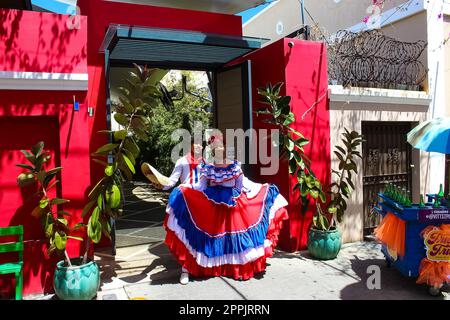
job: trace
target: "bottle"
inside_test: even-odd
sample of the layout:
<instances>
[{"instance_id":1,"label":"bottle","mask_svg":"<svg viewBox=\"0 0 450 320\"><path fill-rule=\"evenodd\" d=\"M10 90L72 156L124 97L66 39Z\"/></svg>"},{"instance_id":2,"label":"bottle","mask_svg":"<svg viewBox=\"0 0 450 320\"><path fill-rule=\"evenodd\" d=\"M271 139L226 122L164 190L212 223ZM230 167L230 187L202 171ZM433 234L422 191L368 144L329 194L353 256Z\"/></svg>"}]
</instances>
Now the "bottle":
<instances>
[{"instance_id":1,"label":"bottle","mask_svg":"<svg viewBox=\"0 0 450 320\"><path fill-rule=\"evenodd\" d=\"M421 193L420 198L419 208L423 208L425 207L424 198L423 193L422 195Z\"/></svg>"},{"instance_id":2,"label":"bottle","mask_svg":"<svg viewBox=\"0 0 450 320\"><path fill-rule=\"evenodd\" d=\"M399 202L400 198L399 190L397 185L394 185L394 194L393 199L395 202Z\"/></svg>"},{"instance_id":3,"label":"bottle","mask_svg":"<svg viewBox=\"0 0 450 320\"><path fill-rule=\"evenodd\" d=\"M388 183L388 197L392 199L393 195L393 187L392 183Z\"/></svg>"},{"instance_id":4,"label":"bottle","mask_svg":"<svg viewBox=\"0 0 450 320\"><path fill-rule=\"evenodd\" d=\"M436 196L435 199L433 206L433 208L440 208L440 197Z\"/></svg>"},{"instance_id":5,"label":"bottle","mask_svg":"<svg viewBox=\"0 0 450 320\"><path fill-rule=\"evenodd\" d=\"M411 207L412 205L411 192L408 190L406 194L405 205L405 207Z\"/></svg>"},{"instance_id":6,"label":"bottle","mask_svg":"<svg viewBox=\"0 0 450 320\"><path fill-rule=\"evenodd\" d=\"M440 198L441 200L444 196L443 186L441 183L440 185L439 192L436 196Z\"/></svg>"}]
</instances>

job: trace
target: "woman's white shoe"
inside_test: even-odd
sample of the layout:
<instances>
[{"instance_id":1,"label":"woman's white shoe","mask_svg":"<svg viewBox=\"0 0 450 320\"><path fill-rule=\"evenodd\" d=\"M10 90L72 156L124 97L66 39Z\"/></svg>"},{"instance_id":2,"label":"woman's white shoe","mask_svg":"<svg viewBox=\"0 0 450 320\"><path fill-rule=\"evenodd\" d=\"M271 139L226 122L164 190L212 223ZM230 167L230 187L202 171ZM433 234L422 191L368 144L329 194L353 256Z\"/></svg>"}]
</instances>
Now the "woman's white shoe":
<instances>
[{"instance_id":1,"label":"woman's white shoe","mask_svg":"<svg viewBox=\"0 0 450 320\"><path fill-rule=\"evenodd\" d=\"M183 286L184 285L188 284L189 280L189 273L185 272L182 272L180 276L180 282Z\"/></svg>"}]
</instances>

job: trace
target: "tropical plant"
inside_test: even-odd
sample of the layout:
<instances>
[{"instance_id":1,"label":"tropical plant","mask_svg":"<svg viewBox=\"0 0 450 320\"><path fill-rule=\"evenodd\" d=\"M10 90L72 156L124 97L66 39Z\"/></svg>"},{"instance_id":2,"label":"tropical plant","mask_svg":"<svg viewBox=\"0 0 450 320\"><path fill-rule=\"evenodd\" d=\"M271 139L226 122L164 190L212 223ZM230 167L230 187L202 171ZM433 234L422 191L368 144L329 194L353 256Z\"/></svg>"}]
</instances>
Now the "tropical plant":
<instances>
[{"instance_id":1,"label":"tropical plant","mask_svg":"<svg viewBox=\"0 0 450 320\"><path fill-rule=\"evenodd\" d=\"M117 130L103 130L99 132L109 136L109 142L98 149L93 155L93 160L104 167L104 175L91 190L88 196L88 202L83 210L82 217L88 216L87 231L90 240L94 243L99 243L103 235L110 238L111 229L110 220L119 218L123 211L123 193L122 182L131 180L135 171L136 160L140 154L140 149L136 141L137 139L147 142L149 141L148 133L149 119L153 114L152 109L162 95L156 85L164 74L158 69L151 69L134 64L134 69L125 80L125 86L119 88L121 95L119 99L120 103L114 105L114 118L121 127ZM91 241L87 241L83 263L86 262Z\"/></svg>"},{"instance_id":2,"label":"tropical plant","mask_svg":"<svg viewBox=\"0 0 450 320\"><path fill-rule=\"evenodd\" d=\"M329 230L335 227L335 221L341 222L345 211L347 207L346 197L348 199L355 187L354 183L352 181L352 171L356 174L358 173L356 161L354 161L355 157L361 157L360 153L357 149L363 141L362 135L355 131L350 132L344 127L345 132L342 135L341 140L345 147L335 146L336 150L334 152L339 161L338 167L339 171L333 169L332 173L336 178L336 180L330 184L328 193L331 199L327 204L325 210L323 210L320 204L316 202L317 210L313 220L313 225L316 229L325 230Z\"/></svg>"},{"instance_id":3,"label":"tropical plant","mask_svg":"<svg viewBox=\"0 0 450 320\"><path fill-rule=\"evenodd\" d=\"M138 138L136 142L140 148L141 152L141 161L151 163L158 168L160 172L169 176L173 168L173 163L171 157L171 151L178 142L173 140L171 136L176 129L183 128L192 132L194 126L193 122L201 122L204 128L209 128L212 114L209 111L211 104L208 100L208 89L204 87L199 89L202 85L199 80L199 73L190 71L182 71L181 74L186 80L185 84L179 76L180 72L171 72L163 80L167 97L158 102L151 111L153 115L149 119L147 130L149 138L148 142L142 140ZM187 88L182 88L184 84ZM195 95L191 94L195 91Z\"/></svg>"},{"instance_id":4,"label":"tropical plant","mask_svg":"<svg viewBox=\"0 0 450 320\"><path fill-rule=\"evenodd\" d=\"M46 164L50 161L51 157L50 153L44 150L44 142L40 141L29 150L21 150L30 164L17 164L17 166L27 170L18 176L17 181L20 187L25 187L37 183L38 190L35 194L38 198L37 205L30 214L35 218L40 219L49 245L47 249L48 255L56 254L59 255L64 254L67 264L71 265L66 249L66 245L69 238L84 241L79 237L71 236L70 233L81 226L77 224L74 228L70 228L68 221L65 217L71 216L71 214L57 207L69 202L69 200L50 196L51 191L59 182L56 178L57 174L62 170L61 166L46 170Z\"/></svg>"},{"instance_id":5,"label":"tropical plant","mask_svg":"<svg viewBox=\"0 0 450 320\"><path fill-rule=\"evenodd\" d=\"M257 111L257 115L264 115L268 117L260 121L273 125L280 131L279 143L280 147L280 158L288 161L290 174L298 180L292 190L299 189L302 206L302 213L306 213L311 198L316 205L316 211L313 217L313 227L320 230L329 230L335 226L335 221L341 222L344 213L347 208L346 198L348 198L355 187L352 181L352 171L357 175L357 165L353 158L362 156L357 150L363 140L361 135L355 131L349 132L346 128L342 140L345 147L337 146L334 152L339 160L339 171L332 170L332 174L338 179L329 186L327 192L324 192L322 184L311 168L311 162L304 153L304 146L310 142L301 133L290 127L295 121L295 115L291 112L290 97L279 95L283 83L278 83L273 86L269 84L264 88L259 88L258 92L263 98L262 103L270 106Z\"/></svg>"},{"instance_id":6,"label":"tropical plant","mask_svg":"<svg viewBox=\"0 0 450 320\"><path fill-rule=\"evenodd\" d=\"M302 211L306 212L309 203L309 199L308 195L314 199L319 199L324 203L326 199L325 193L322 190L322 185L310 167L311 163L310 159L304 154L304 147L310 142L301 133L289 126L295 122L295 115L291 111L290 102L292 97L279 95L283 83L278 83L273 86L269 84L264 88L259 88L258 92L262 97L262 103L268 105L268 107L260 109L255 113L268 116L260 121L273 125L280 133L280 141L273 141L274 145L280 147L280 159L284 159L288 161L289 169L289 173L295 177L297 181L292 190L299 189L300 195L302 202Z\"/></svg>"}]
</instances>

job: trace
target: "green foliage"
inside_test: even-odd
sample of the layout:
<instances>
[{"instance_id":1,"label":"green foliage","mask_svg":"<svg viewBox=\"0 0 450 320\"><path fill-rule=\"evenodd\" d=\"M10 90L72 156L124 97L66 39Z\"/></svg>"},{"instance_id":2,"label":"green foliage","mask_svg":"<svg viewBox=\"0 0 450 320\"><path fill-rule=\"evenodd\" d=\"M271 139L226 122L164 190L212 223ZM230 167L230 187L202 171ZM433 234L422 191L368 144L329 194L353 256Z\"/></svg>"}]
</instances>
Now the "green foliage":
<instances>
[{"instance_id":1,"label":"green foliage","mask_svg":"<svg viewBox=\"0 0 450 320\"><path fill-rule=\"evenodd\" d=\"M258 92L263 98L262 102L268 106L257 111L257 114L265 117L262 121L272 125L280 131L280 157L288 161L289 171L297 180L293 190L299 189L300 197L302 204L302 212L305 213L311 200L315 202L317 208L313 220L313 226L318 229L327 230L334 226L335 216L337 221L341 222L347 206L346 200L350 195L355 186L352 180L352 171L357 175L357 166L354 158L362 156L357 150L363 140L361 135L355 131L349 132L346 128L342 140L344 147L337 146L334 152L339 160L339 171L331 171L338 179L329 186L327 193L329 199L328 203L322 184L311 169L311 163L304 153L304 146L310 142L301 133L290 127L295 121L295 116L291 111L290 104L290 97L280 95L282 83L278 83L273 87L270 83L264 88L259 88ZM325 211L321 207L324 203Z\"/></svg>"},{"instance_id":2,"label":"green foliage","mask_svg":"<svg viewBox=\"0 0 450 320\"><path fill-rule=\"evenodd\" d=\"M48 170L45 168L51 157L50 153L44 150L44 142L40 141L29 150L21 150L30 164L17 164L17 166L27 170L18 176L17 180L19 187L24 187L36 183L38 188L36 195L38 199L36 206L30 214L35 218L41 220L42 226L49 245L47 251L49 255L54 254L61 255L65 250L68 238L79 239L79 238L69 236L71 230L65 217L71 214L62 210L58 210L57 207L69 202L67 199L55 198L50 197L49 191L56 186L59 181L55 179L57 175L63 168L58 167Z\"/></svg>"},{"instance_id":3,"label":"green foliage","mask_svg":"<svg viewBox=\"0 0 450 320\"><path fill-rule=\"evenodd\" d=\"M154 164L163 175L170 175L173 168L173 164L171 158L171 152L173 148L178 142L171 139L171 135L176 129L183 128L191 131L193 126L193 121L200 121L204 128L208 128L211 120L211 113L206 110L212 105L203 99L191 95L185 94L180 98L174 99L172 104L159 102L154 107L147 128L149 139L147 142L137 138L137 143L141 151L141 161L148 162ZM180 78L172 77L170 73L166 82L167 90L174 91L172 90L180 91L181 83ZM188 71L183 71L182 74L187 76L188 91L199 91L195 82L195 73ZM205 90L199 93L203 98L207 98L207 92Z\"/></svg>"},{"instance_id":4,"label":"green foliage","mask_svg":"<svg viewBox=\"0 0 450 320\"><path fill-rule=\"evenodd\" d=\"M322 188L322 184L316 177L310 166L310 161L304 153L304 146L310 142L301 133L290 127L291 124L295 122L295 116L291 111L290 103L291 97L279 95L283 83L277 83L274 87L270 83L264 88L259 88L258 92L262 97L262 102L268 106L255 112L259 115L264 116L263 122L271 124L280 131L280 141L275 143L280 143L280 158L288 161L289 173L294 176L297 180L293 190L299 189L300 196L303 206L303 214L306 210L310 199L319 199L324 203L326 198Z\"/></svg>"},{"instance_id":5,"label":"green foliage","mask_svg":"<svg viewBox=\"0 0 450 320\"><path fill-rule=\"evenodd\" d=\"M332 169L332 173L336 178L336 180L330 184L328 193L330 194L331 200L326 207L324 212L318 204L316 214L313 220L314 227L318 229L327 230L334 226L334 220L341 222L347 206L346 198L348 199L355 188L355 186L352 180L352 171L356 176L357 172L357 165L354 159L361 156L360 152L356 151L363 141L362 135L355 131L349 132L345 127L345 131L342 135L341 140L344 146L335 146L335 154L339 160L338 171Z\"/></svg>"},{"instance_id":6,"label":"green foliage","mask_svg":"<svg viewBox=\"0 0 450 320\"><path fill-rule=\"evenodd\" d=\"M109 136L110 142L100 147L93 155L94 161L104 167L104 175L91 190L88 196L88 202L83 210L82 217L87 217L87 235L93 243L99 243L103 235L110 238L111 227L110 223L111 219L117 219L123 213L123 194L122 183L127 180L131 180L136 172L135 168L136 160L140 155L141 150L137 141L149 142L149 129L151 125L150 118L154 116L153 106L159 103L161 94L156 85L167 71L156 69L151 69L134 64L135 68L124 81L124 86L119 88L121 95L119 99L120 103L113 105L114 118L121 127L117 130L103 130L99 132ZM108 164L108 158L112 154L112 162Z\"/></svg>"}]
</instances>

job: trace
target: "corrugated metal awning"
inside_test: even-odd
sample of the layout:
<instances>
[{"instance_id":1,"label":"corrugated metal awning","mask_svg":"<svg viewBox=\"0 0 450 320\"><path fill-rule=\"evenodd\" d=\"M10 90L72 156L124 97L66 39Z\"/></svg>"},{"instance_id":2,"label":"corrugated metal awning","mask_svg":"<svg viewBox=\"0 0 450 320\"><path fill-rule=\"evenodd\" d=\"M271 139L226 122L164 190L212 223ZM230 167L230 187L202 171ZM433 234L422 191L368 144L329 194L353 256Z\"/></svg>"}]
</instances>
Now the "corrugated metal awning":
<instances>
[{"instance_id":1,"label":"corrugated metal awning","mask_svg":"<svg viewBox=\"0 0 450 320\"><path fill-rule=\"evenodd\" d=\"M197 10L211 12L230 14L235 14L248 9L262 4L266 2L265 0L107 0L114 2L121 2L157 6L181 9Z\"/></svg>"},{"instance_id":2,"label":"corrugated metal awning","mask_svg":"<svg viewBox=\"0 0 450 320\"><path fill-rule=\"evenodd\" d=\"M128 26L129 25L110 25L100 49L101 52L109 51L109 59L113 61L130 63L132 62L148 64L161 67L169 67L213 69L224 65L237 58L261 47L268 39L245 37L239 37L205 33L192 31Z\"/></svg>"}]
</instances>

